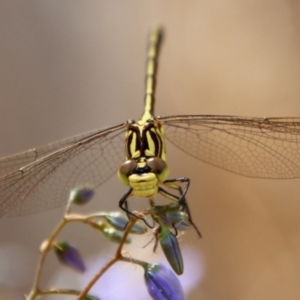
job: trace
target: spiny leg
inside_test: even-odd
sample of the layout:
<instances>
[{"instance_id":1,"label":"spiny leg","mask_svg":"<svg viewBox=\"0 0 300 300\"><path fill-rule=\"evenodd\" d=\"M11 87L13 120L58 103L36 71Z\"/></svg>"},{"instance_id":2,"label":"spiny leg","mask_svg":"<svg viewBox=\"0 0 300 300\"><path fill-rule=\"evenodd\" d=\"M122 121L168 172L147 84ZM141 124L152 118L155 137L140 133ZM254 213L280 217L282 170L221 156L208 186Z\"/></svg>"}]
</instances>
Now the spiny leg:
<instances>
[{"instance_id":1,"label":"spiny leg","mask_svg":"<svg viewBox=\"0 0 300 300\"><path fill-rule=\"evenodd\" d=\"M187 201L185 197L186 194L189 187L190 181L190 179L185 177L182 178L166 180L163 184L165 185L169 188L174 189L178 191L180 196L178 202L188 214L190 218L191 216L190 209L189 209ZM179 182L181 183L183 182L187 182L185 189L183 191L181 186L177 183Z\"/></svg>"},{"instance_id":2,"label":"spiny leg","mask_svg":"<svg viewBox=\"0 0 300 300\"><path fill-rule=\"evenodd\" d=\"M149 197L148 199L150 207L153 208L155 205L154 197L152 196L153 197ZM151 228L155 228L155 222L152 218L153 224Z\"/></svg>"},{"instance_id":3,"label":"spiny leg","mask_svg":"<svg viewBox=\"0 0 300 300\"><path fill-rule=\"evenodd\" d=\"M127 216L129 216L130 215L142 220L149 228L153 228L153 226L152 226L148 223L144 217L141 217L133 213L128 209L128 205L127 201L128 197L132 194L133 188L129 188L129 189L122 197L119 201L119 206L122 210L126 212ZM126 228L127 224L125 227Z\"/></svg>"},{"instance_id":4,"label":"spiny leg","mask_svg":"<svg viewBox=\"0 0 300 300\"><path fill-rule=\"evenodd\" d=\"M173 201L178 202L178 204L182 206L183 210L187 212L189 222L194 228L199 236L199 237L203 237L202 236L199 230L193 221L189 207L185 197L185 195L188 189L190 181L189 178L182 178L166 180L163 184L165 185L169 188L176 189L179 193L179 197L167 191L160 187L159 188L158 192L165 197ZM181 186L177 184L179 182L187 182L186 186L183 191Z\"/></svg>"},{"instance_id":5,"label":"spiny leg","mask_svg":"<svg viewBox=\"0 0 300 300\"><path fill-rule=\"evenodd\" d=\"M125 211L127 215L130 215L135 216L132 212L128 210L128 205L127 200L128 198L131 194L133 189L131 187L122 197L119 201L119 207L124 211Z\"/></svg>"},{"instance_id":6,"label":"spiny leg","mask_svg":"<svg viewBox=\"0 0 300 300\"><path fill-rule=\"evenodd\" d=\"M196 231L199 236L199 237L203 237L202 236L199 230L195 224L192 219L191 212L187 201L185 197L185 195L182 199L182 202L185 204L181 204L186 212L187 212L189 219L189 221L192 225ZM182 195L183 194L182 189L179 185L175 185L172 187L170 188L173 188L179 191L180 195Z\"/></svg>"},{"instance_id":7,"label":"spiny leg","mask_svg":"<svg viewBox=\"0 0 300 300\"><path fill-rule=\"evenodd\" d=\"M180 205L184 206L187 205L186 202L185 196L188 190L190 183L190 179L186 177L179 177L181 178L171 179L166 180L162 183L166 186L170 188L178 190L180 195L179 201L178 201ZM186 183L186 184L183 191L181 187L181 186L177 183Z\"/></svg>"}]
</instances>

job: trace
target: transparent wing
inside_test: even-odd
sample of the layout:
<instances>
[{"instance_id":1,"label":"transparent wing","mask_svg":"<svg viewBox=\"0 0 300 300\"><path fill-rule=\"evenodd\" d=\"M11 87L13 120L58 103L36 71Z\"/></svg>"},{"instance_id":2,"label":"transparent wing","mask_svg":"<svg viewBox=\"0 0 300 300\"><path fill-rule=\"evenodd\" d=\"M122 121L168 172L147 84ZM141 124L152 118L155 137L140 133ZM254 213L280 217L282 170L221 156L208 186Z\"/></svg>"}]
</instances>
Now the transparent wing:
<instances>
[{"instance_id":1,"label":"transparent wing","mask_svg":"<svg viewBox=\"0 0 300 300\"><path fill-rule=\"evenodd\" d=\"M84 184L88 184L93 188L102 184L116 172L119 166L125 160L124 147L124 139L125 123L117 126L102 130L95 131L24 152L16 155L5 157L0 160L0 168L3 176L0 179L0 216L5 215L23 215L51 209L66 204L70 190L75 187Z\"/></svg>"},{"instance_id":2,"label":"transparent wing","mask_svg":"<svg viewBox=\"0 0 300 300\"><path fill-rule=\"evenodd\" d=\"M300 177L300 118L248 118L229 116L204 116L198 115L192 116L185 115L181 116L159 117L162 122L166 132L166 137L170 142L178 147L188 154L200 160L235 173L250 177L269 178L295 178Z\"/></svg>"},{"instance_id":3,"label":"transparent wing","mask_svg":"<svg viewBox=\"0 0 300 300\"><path fill-rule=\"evenodd\" d=\"M1 177L17 170L18 169L23 167L30 163L31 163L49 154L69 146L75 144L79 141L92 136L95 134L99 133L99 129L94 131L93 131L76 136L38 147L19 153L5 157L0 158L0 177Z\"/></svg>"}]
</instances>

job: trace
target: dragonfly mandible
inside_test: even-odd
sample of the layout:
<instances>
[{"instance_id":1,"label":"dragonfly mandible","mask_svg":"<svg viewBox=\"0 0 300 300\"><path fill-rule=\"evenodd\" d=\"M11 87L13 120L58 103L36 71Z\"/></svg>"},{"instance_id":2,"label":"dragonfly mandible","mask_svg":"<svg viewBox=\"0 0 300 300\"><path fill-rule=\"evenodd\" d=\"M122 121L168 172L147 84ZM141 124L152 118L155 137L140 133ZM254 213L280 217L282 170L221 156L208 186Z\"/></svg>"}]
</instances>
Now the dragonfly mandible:
<instances>
[{"instance_id":1,"label":"dragonfly mandible","mask_svg":"<svg viewBox=\"0 0 300 300\"><path fill-rule=\"evenodd\" d=\"M96 188L118 172L121 182L129 186L128 190L118 203L128 214L127 199L133 195L154 201L154 196L159 193L168 198L176 201L190 214L185 197L190 181L187 177L168 179L168 168L165 151L165 139L196 159L235 173L250 177L265 178L300 178L300 118L256 118L216 115L179 115L163 117L153 117L155 87L158 56L162 39L162 28L156 25L150 34L147 58L146 90L144 114L139 121L127 121L115 126L90 132L0 159L0 216L9 216L24 215L52 209L64 205L71 189L86 183ZM177 190L179 196L165 190L163 186ZM180 185L182 181L185 185L182 191Z\"/></svg>"}]
</instances>

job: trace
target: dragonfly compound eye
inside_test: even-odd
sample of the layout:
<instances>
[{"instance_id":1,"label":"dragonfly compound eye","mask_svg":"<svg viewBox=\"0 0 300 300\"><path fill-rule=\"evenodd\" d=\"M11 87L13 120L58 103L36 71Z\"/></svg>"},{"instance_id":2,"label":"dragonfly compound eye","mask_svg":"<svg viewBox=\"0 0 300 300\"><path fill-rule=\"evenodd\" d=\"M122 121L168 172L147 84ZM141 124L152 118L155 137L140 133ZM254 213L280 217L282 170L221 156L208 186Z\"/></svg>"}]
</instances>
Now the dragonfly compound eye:
<instances>
[{"instance_id":1,"label":"dragonfly compound eye","mask_svg":"<svg viewBox=\"0 0 300 300\"><path fill-rule=\"evenodd\" d=\"M137 164L135 160L126 160L121 166L118 171L118 176L120 181L125 185L129 185L128 177L132 174L134 169L136 168Z\"/></svg>"},{"instance_id":2,"label":"dragonfly compound eye","mask_svg":"<svg viewBox=\"0 0 300 300\"><path fill-rule=\"evenodd\" d=\"M168 178L169 174L169 170L167 165L165 161L157 157L152 157L148 159L147 160L147 164L153 171L156 174L159 181L159 182L163 182Z\"/></svg>"}]
</instances>

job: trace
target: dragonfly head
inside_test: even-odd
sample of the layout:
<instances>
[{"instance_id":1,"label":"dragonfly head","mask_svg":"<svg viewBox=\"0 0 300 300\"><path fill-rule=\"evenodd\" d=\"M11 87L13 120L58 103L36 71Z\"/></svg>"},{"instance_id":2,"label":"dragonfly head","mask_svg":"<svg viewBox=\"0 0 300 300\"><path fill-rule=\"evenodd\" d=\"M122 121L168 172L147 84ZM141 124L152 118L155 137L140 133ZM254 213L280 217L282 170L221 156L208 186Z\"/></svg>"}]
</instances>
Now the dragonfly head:
<instances>
[{"instance_id":1,"label":"dragonfly head","mask_svg":"<svg viewBox=\"0 0 300 300\"><path fill-rule=\"evenodd\" d=\"M168 167L165 161L157 157L153 157L145 158L147 157L142 157L137 159L130 159L124 162L119 169L118 174L119 180L125 185L129 185L130 180L130 176L134 175L134 177L140 176L142 181L144 181L146 177L149 173L153 174L154 173L160 183L165 181L168 177L169 171Z\"/></svg>"}]
</instances>

